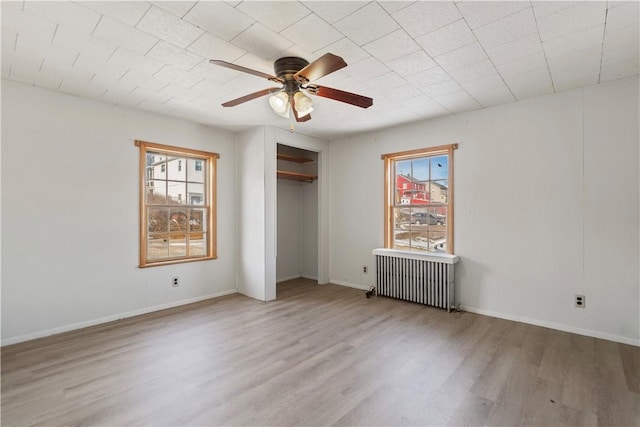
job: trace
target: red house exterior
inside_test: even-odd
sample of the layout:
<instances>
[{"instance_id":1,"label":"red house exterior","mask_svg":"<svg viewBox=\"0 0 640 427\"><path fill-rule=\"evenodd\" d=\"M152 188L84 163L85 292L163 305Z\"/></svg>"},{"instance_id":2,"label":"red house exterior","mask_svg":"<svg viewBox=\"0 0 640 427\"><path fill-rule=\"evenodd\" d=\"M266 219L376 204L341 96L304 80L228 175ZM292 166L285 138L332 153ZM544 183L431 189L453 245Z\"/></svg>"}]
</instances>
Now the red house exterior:
<instances>
[{"instance_id":1,"label":"red house exterior","mask_svg":"<svg viewBox=\"0 0 640 427\"><path fill-rule=\"evenodd\" d=\"M408 176L397 174L397 194L400 199L400 204L428 204L430 200L426 183L417 181Z\"/></svg>"}]
</instances>

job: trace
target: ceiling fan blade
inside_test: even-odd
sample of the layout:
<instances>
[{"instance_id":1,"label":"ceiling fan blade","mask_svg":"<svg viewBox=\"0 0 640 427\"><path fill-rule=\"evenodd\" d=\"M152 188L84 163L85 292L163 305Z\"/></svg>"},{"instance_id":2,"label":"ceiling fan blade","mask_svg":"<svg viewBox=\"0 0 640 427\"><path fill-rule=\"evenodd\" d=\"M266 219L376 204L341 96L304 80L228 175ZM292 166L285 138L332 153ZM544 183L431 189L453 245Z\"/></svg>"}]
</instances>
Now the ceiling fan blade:
<instances>
[{"instance_id":1,"label":"ceiling fan blade","mask_svg":"<svg viewBox=\"0 0 640 427\"><path fill-rule=\"evenodd\" d=\"M249 94L239 98L226 102L221 105L224 107L232 107L251 100L257 98L270 94L277 92L282 89L277 87L273 87L271 88L263 89L263 90Z\"/></svg>"},{"instance_id":2,"label":"ceiling fan blade","mask_svg":"<svg viewBox=\"0 0 640 427\"><path fill-rule=\"evenodd\" d=\"M324 86L313 85L306 88L311 94L335 100L357 106L363 108L367 108L373 105L373 99L368 97Z\"/></svg>"},{"instance_id":3,"label":"ceiling fan blade","mask_svg":"<svg viewBox=\"0 0 640 427\"><path fill-rule=\"evenodd\" d=\"M297 72L293 77L297 80L303 79L307 82L315 81L320 78L347 66L346 62L340 57L327 52L326 54L309 64L301 70Z\"/></svg>"},{"instance_id":4,"label":"ceiling fan blade","mask_svg":"<svg viewBox=\"0 0 640 427\"><path fill-rule=\"evenodd\" d=\"M284 81L279 78L275 76L258 71L221 60L213 60L209 60L209 63L220 66L234 70L250 74L270 80L276 82L281 83Z\"/></svg>"},{"instance_id":5,"label":"ceiling fan blade","mask_svg":"<svg viewBox=\"0 0 640 427\"><path fill-rule=\"evenodd\" d=\"M305 122L311 119L311 115L310 114L306 114L305 116L300 117L295 107L295 100L293 96L291 96L290 99L291 109L297 122Z\"/></svg>"}]
</instances>

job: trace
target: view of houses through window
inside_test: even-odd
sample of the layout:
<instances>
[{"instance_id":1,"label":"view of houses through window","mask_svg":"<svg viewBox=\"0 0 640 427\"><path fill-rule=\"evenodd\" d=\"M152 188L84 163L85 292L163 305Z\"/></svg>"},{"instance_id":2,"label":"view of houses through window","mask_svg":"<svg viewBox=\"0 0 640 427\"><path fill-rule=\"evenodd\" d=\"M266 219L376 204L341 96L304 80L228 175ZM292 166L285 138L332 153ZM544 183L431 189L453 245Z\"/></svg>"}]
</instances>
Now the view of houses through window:
<instances>
[{"instance_id":1,"label":"view of houses through window","mask_svg":"<svg viewBox=\"0 0 640 427\"><path fill-rule=\"evenodd\" d=\"M165 150L155 150L150 147L144 151L145 167L144 178L143 213L146 225L145 236L141 236L141 265L149 264L160 261L178 261L186 259L212 257L209 248L212 201L208 190L212 183L208 182L208 168L216 166L207 159L190 157L178 152L172 153Z\"/></svg>"},{"instance_id":2,"label":"view of houses through window","mask_svg":"<svg viewBox=\"0 0 640 427\"><path fill-rule=\"evenodd\" d=\"M383 156L388 163L387 190L387 247L404 250L450 253L450 218L452 207L452 200L450 200L450 164L452 145L432 150L428 149L407 153L397 153Z\"/></svg>"}]
</instances>

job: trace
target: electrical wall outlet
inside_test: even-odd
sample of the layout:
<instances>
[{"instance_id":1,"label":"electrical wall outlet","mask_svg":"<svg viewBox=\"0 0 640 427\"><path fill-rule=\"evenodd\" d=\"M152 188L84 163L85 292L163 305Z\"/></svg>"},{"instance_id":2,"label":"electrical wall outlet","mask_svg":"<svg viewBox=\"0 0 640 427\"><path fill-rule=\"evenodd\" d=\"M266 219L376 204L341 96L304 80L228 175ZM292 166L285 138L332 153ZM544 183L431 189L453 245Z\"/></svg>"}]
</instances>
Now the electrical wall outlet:
<instances>
[{"instance_id":1,"label":"electrical wall outlet","mask_svg":"<svg viewBox=\"0 0 640 427\"><path fill-rule=\"evenodd\" d=\"M368 274L368 266L364 265L363 264L362 269L363 274Z\"/></svg>"},{"instance_id":2,"label":"electrical wall outlet","mask_svg":"<svg viewBox=\"0 0 640 427\"><path fill-rule=\"evenodd\" d=\"M172 277L171 281L172 287L179 287L179 278L177 277Z\"/></svg>"},{"instance_id":3,"label":"electrical wall outlet","mask_svg":"<svg viewBox=\"0 0 640 427\"><path fill-rule=\"evenodd\" d=\"M581 308L585 308L585 295L576 294L575 297L575 307Z\"/></svg>"}]
</instances>

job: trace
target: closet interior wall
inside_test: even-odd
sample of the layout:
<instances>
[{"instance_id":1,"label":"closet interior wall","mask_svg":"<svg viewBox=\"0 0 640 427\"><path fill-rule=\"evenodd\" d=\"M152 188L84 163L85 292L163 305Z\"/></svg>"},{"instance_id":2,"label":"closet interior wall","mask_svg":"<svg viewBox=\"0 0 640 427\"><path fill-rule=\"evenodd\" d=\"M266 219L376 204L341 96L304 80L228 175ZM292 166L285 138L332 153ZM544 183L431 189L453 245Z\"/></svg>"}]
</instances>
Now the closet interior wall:
<instances>
[{"instance_id":1,"label":"closet interior wall","mask_svg":"<svg viewBox=\"0 0 640 427\"><path fill-rule=\"evenodd\" d=\"M318 272L318 180L314 179L310 182L279 178L277 182L277 243L276 266L276 281L280 282L301 277L310 278L316 280ZM294 161L277 159L277 171L297 172L313 176L318 176L318 153L281 144L277 144L277 153L311 160L302 164Z\"/></svg>"}]
</instances>

